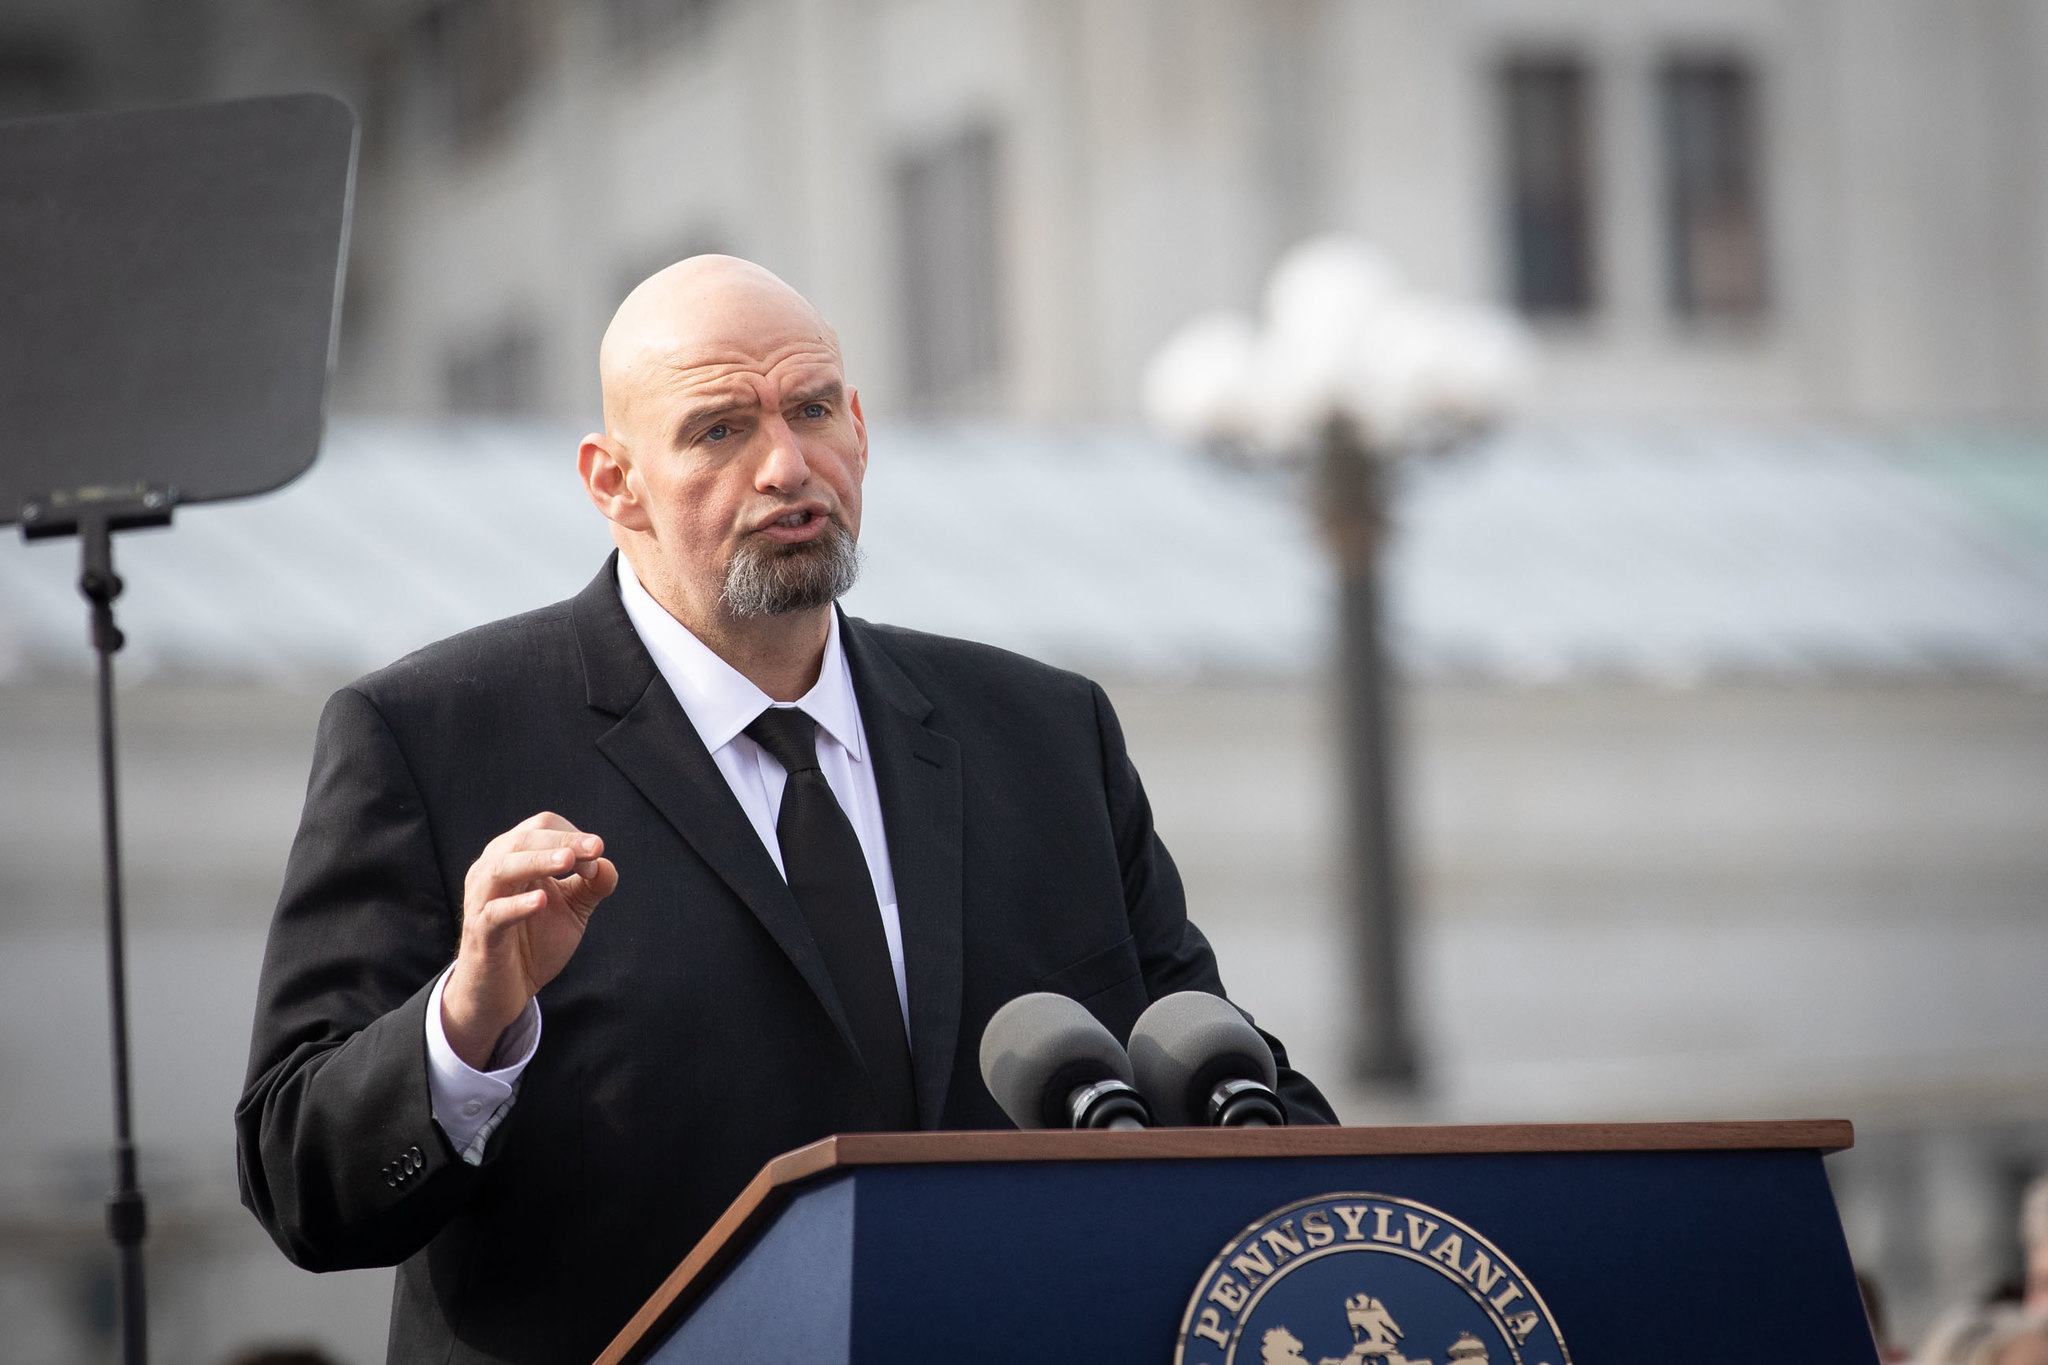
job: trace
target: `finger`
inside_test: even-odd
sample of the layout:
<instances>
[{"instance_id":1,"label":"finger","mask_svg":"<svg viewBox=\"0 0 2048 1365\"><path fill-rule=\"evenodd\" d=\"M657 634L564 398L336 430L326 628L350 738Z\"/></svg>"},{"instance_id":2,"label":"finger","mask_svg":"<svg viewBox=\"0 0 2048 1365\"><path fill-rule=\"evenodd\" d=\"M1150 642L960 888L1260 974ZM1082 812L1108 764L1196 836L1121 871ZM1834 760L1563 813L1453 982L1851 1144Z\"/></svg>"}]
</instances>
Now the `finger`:
<instances>
[{"instance_id":1,"label":"finger","mask_svg":"<svg viewBox=\"0 0 2048 1365\"><path fill-rule=\"evenodd\" d=\"M574 834L580 832L576 826L564 817L552 811L541 811L521 823L515 830L548 830Z\"/></svg>"},{"instance_id":2,"label":"finger","mask_svg":"<svg viewBox=\"0 0 2048 1365\"><path fill-rule=\"evenodd\" d=\"M536 914L545 908L549 901L548 893L542 888L491 899L483 904L479 917L483 928L488 932L496 932L510 927Z\"/></svg>"},{"instance_id":3,"label":"finger","mask_svg":"<svg viewBox=\"0 0 2048 1365\"><path fill-rule=\"evenodd\" d=\"M578 848L579 858L574 869L575 875L586 878L593 876L598 864L602 859L598 856L602 851L602 842L598 840L595 847L583 846ZM614 878L617 873L614 868Z\"/></svg>"},{"instance_id":4,"label":"finger","mask_svg":"<svg viewBox=\"0 0 2048 1365\"><path fill-rule=\"evenodd\" d=\"M531 846L558 845L574 839L577 832L572 829L562 830L539 822L560 819L547 812L542 812L497 835L485 845L478 858L478 864L487 864L505 852Z\"/></svg>"},{"instance_id":5,"label":"finger","mask_svg":"<svg viewBox=\"0 0 2048 1365\"><path fill-rule=\"evenodd\" d=\"M617 869L609 859L597 859L586 874L580 867L576 875L558 880L557 885L573 904L586 911L614 892L619 880Z\"/></svg>"},{"instance_id":6,"label":"finger","mask_svg":"<svg viewBox=\"0 0 2048 1365\"><path fill-rule=\"evenodd\" d=\"M599 855L603 849L600 837L573 830L531 830L519 833L509 846L511 850L520 851L536 849L567 848L573 850L580 861Z\"/></svg>"},{"instance_id":7,"label":"finger","mask_svg":"<svg viewBox=\"0 0 2048 1365\"><path fill-rule=\"evenodd\" d=\"M523 838L535 832L554 828L553 822L558 819L550 812L543 811L521 821L497 836L486 845L486 852L499 847L516 847Z\"/></svg>"},{"instance_id":8,"label":"finger","mask_svg":"<svg viewBox=\"0 0 2048 1365\"><path fill-rule=\"evenodd\" d=\"M538 879L564 876L572 871L576 861L575 852L566 846L513 852L504 855L489 872L486 895L502 895L516 887L522 887Z\"/></svg>"}]
</instances>

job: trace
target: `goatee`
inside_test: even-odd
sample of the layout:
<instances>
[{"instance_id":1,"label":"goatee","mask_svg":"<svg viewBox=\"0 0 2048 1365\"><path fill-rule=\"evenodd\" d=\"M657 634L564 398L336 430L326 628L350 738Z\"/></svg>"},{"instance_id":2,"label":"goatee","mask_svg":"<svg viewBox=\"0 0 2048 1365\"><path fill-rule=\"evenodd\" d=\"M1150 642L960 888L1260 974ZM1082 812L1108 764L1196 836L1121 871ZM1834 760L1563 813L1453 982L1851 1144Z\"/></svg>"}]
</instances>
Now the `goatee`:
<instances>
[{"instance_id":1,"label":"goatee","mask_svg":"<svg viewBox=\"0 0 2048 1365\"><path fill-rule=\"evenodd\" d=\"M857 579L861 562L860 550L852 537L836 519L828 519L825 528L814 539L790 545L764 540L746 540L727 565L721 596L722 605L737 618L780 615L828 605L850 590Z\"/></svg>"}]
</instances>

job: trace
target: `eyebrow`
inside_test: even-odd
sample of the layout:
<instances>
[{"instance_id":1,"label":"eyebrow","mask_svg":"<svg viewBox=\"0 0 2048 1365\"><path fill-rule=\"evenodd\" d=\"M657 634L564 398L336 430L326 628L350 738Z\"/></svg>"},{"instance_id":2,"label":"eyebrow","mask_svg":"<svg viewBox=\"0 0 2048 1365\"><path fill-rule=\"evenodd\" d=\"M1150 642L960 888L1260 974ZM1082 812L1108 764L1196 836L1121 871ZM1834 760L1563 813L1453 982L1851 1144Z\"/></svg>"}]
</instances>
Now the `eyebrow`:
<instances>
[{"instance_id":1,"label":"eyebrow","mask_svg":"<svg viewBox=\"0 0 2048 1365\"><path fill-rule=\"evenodd\" d=\"M829 400L838 401L843 399L844 391L843 381L838 379L825 379L809 389L801 390L789 400L789 406L797 406L813 402Z\"/></svg>"},{"instance_id":2,"label":"eyebrow","mask_svg":"<svg viewBox=\"0 0 2048 1365\"><path fill-rule=\"evenodd\" d=\"M742 400L716 400L703 406L686 411L678 420L676 429L679 434L690 431L706 423L745 411L752 411L758 406L750 396ZM800 390L787 401L791 407L818 401L842 401L845 390L843 380L827 379L808 389Z\"/></svg>"},{"instance_id":3,"label":"eyebrow","mask_svg":"<svg viewBox=\"0 0 2048 1365\"><path fill-rule=\"evenodd\" d=\"M757 404L750 398L743 400L717 400L703 406L686 411L677 421L676 428L679 435L713 420L755 408Z\"/></svg>"}]
</instances>

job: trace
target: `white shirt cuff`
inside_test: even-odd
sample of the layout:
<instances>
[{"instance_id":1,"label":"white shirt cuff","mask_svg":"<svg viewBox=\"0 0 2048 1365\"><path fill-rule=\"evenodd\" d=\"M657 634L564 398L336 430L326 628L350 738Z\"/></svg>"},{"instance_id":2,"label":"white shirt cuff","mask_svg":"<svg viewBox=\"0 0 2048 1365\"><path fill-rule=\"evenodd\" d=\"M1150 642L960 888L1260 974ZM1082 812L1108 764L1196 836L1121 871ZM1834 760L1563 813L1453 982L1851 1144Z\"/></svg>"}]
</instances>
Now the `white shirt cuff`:
<instances>
[{"instance_id":1,"label":"white shirt cuff","mask_svg":"<svg viewBox=\"0 0 2048 1365\"><path fill-rule=\"evenodd\" d=\"M462 1060L448 1042L443 1025L441 1004L448 973L446 969L436 981L427 1005L425 1027L432 1116L468 1164L479 1165L488 1140L509 1112L516 1097L519 1078L536 1051L541 1034L541 1019L537 1000L530 1000L517 1018L503 1031L488 1061L489 1070L477 1071Z\"/></svg>"}]
</instances>

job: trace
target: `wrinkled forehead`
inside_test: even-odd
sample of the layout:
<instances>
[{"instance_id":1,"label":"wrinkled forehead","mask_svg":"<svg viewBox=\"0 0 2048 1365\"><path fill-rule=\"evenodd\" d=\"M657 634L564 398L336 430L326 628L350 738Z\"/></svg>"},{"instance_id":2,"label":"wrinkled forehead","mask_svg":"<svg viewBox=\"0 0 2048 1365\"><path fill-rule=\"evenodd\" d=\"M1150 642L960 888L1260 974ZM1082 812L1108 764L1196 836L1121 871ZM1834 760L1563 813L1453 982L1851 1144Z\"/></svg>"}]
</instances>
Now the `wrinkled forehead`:
<instances>
[{"instance_id":1,"label":"wrinkled forehead","mask_svg":"<svg viewBox=\"0 0 2048 1365\"><path fill-rule=\"evenodd\" d=\"M703 411L710 405L735 413L764 405L779 408L801 400L824 396L844 389L837 349L808 340L749 354L713 350L652 357L631 387L629 400L636 416L663 421Z\"/></svg>"},{"instance_id":2,"label":"wrinkled forehead","mask_svg":"<svg viewBox=\"0 0 2048 1365\"><path fill-rule=\"evenodd\" d=\"M774 397L844 381L837 336L810 304L776 280L759 281L742 277L630 299L607 334L600 359L608 419L623 419L652 400L665 409L677 401L714 394L739 398L759 392L764 381Z\"/></svg>"},{"instance_id":3,"label":"wrinkled forehead","mask_svg":"<svg viewBox=\"0 0 2048 1365\"><path fill-rule=\"evenodd\" d=\"M680 427L711 410L737 415L760 408L783 408L793 403L836 394L844 389L837 349L814 339L798 339L761 349L714 347L647 351L617 385L607 383L605 396L607 421L617 435L630 428L644 435L680 436Z\"/></svg>"}]
</instances>

